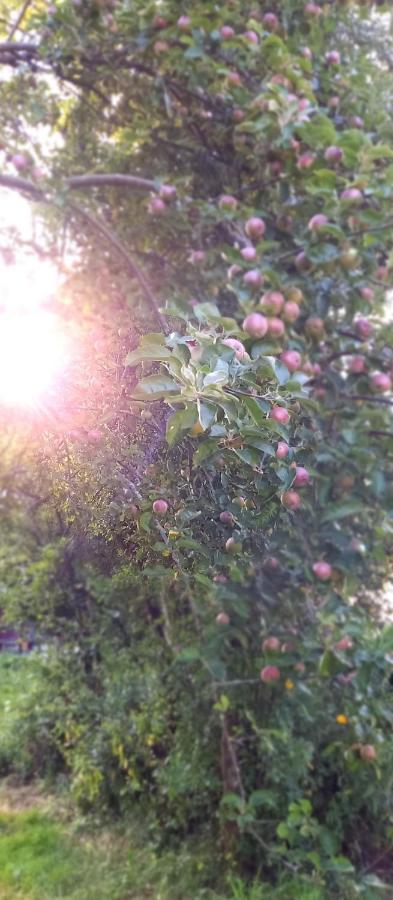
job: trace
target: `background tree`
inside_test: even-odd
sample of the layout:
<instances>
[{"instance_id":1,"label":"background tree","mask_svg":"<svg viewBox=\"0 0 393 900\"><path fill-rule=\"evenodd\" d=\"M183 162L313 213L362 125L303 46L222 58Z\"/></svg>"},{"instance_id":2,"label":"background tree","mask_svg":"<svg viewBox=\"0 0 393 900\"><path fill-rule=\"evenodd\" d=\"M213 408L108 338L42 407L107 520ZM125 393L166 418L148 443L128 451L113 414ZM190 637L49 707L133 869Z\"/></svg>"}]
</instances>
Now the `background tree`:
<instances>
[{"instance_id":1,"label":"background tree","mask_svg":"<svg viewBox=\"0 0 393 900\"><path fill-rule=\"evenodd\" d=\"M184 9L181 5L60 3L44 10L30 5L20 33L0 44L0 59L11 75L0 85L5 170L0 182L39 203L42 249L63 265L64 286L52 305L70 329L80 352L61 395L39 420L6 423L27 446L15 473L14 451L4 453L6 551L3 555L4 602L14 618L35 620L57 644L48 688L49 746L66 761L75 793L83 803L106 802L120 810L139 803L148 810L162 839L208 829L229 864L278 879L285 869L337 896L374 891L378 872L385 878L391 822L391 628L381 628L375 594L386 577L391 546L392 372L391 326L384 311L391 266L392 184L390 40L372 5L286 1L274 6Z\"/></svg>"}]
</instances>

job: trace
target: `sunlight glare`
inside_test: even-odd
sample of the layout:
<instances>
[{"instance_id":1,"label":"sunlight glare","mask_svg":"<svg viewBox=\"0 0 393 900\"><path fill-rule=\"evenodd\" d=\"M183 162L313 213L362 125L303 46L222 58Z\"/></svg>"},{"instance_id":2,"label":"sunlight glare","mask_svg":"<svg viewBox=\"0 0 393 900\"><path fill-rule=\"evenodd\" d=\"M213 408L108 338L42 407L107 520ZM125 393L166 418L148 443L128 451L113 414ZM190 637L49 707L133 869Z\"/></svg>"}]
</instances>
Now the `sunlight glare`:
<instances>
[{"instance_id":1,"label":"sunlight glare","mask_svg":"<svg viewBox=\"0 0 393 900\"><path fill-rule=\"evenodd\" d=\"M61 331L58 321L54 315L44 310L35 309L34 312L5 313L0 316L0 402L10 405L31 407L44 401L46 394L55 384L57 378L64 369L67 361L67 349L65 336Z\"/></svg>"}]
</instances>

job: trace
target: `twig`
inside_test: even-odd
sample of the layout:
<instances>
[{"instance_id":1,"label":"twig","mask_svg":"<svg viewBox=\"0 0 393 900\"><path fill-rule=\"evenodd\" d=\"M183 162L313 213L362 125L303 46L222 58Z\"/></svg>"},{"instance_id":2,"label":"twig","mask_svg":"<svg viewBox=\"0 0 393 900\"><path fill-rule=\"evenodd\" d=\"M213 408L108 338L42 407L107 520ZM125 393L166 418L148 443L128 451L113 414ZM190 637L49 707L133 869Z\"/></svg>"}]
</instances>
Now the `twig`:
<instances>
[{"instance_id":1,"label":"twig","mask_svg":"<svg viewBox=\"0 0 393 900\"><path fill-rule=\"evenodd\" d=\"M31 4L32 0L25 0L25 2L8 36L8 42L11 42L16 32L19 28L28 9Z\"/></svg>"}]
</instances>

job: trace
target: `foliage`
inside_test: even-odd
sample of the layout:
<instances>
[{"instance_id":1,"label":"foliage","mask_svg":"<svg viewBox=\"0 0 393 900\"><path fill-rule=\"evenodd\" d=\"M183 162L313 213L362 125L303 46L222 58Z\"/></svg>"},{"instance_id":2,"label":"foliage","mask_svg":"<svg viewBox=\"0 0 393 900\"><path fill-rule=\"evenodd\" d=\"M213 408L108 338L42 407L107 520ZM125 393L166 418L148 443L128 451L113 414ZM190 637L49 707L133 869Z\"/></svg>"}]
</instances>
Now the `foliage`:
<instances>
[{"instance_id":1,"label":"foliage","mask_svg":"<svg viewBox=\"0 0 393 900\"><path fill-rule=\"evenodd\" d=\"M203 4L178 21L185 10L173 1L162 10L145 3L115 5L60 3L30 20L31 37L40 34L40 49L6 49L13 76L2 85L2 119L8 155L23 151L28 194L45 201L46 245L65 268L65 284L52 305L74 331L80 353L71 376L51 408L22 423L4 411L2 582L5 608L14 621L36 621L51 646L50 679L41 694L43 715L49 715L49 758L64 760L76 798L84 808L109 807L119 813L137 809L150 817L152 838L160 848L192 832L211 835L226 867L277 883L288 870L301 887L332 896L378 896L387 870L374 862L385 857L392 832L392 627L381 625L376 595L387 576L392 542L392 323L386 318L385 301L392 269L391 76L382 54L376 58L361 36L374 31L362 6L332 3L321 6L290 0L275 5L275 19L234 2L228 10ZM98 171L106 180L78 186L97 190L85 206L75 203L69 176ZM376 109L374 76L388 102ZM16 125L6 110L18 101L21 114ZM45 110L45 137L37 128ZM8 445L17 425L16 445Z\"/></svg>"}]
</instances>

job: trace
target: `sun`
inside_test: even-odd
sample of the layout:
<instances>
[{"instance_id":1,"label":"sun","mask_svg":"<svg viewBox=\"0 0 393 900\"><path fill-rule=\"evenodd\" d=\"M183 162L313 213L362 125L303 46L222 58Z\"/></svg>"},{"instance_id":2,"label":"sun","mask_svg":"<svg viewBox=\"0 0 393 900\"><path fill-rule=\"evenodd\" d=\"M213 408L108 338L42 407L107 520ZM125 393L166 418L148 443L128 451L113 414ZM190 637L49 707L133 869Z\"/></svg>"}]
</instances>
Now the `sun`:
<instances>
[{"instance_id":1,"label":"sun","mask_svg":"<svg viewBox=\"0 0 393 900\"><path fill-rule=\"evenodd\" d=\"M25 407L33 407L44 403L46 397L55 386L67 363L67 342L57 317L46 310L35 307L30 311L7 311L0 315L0 403L12 406Z\"/></svg>"}]
</instances>

